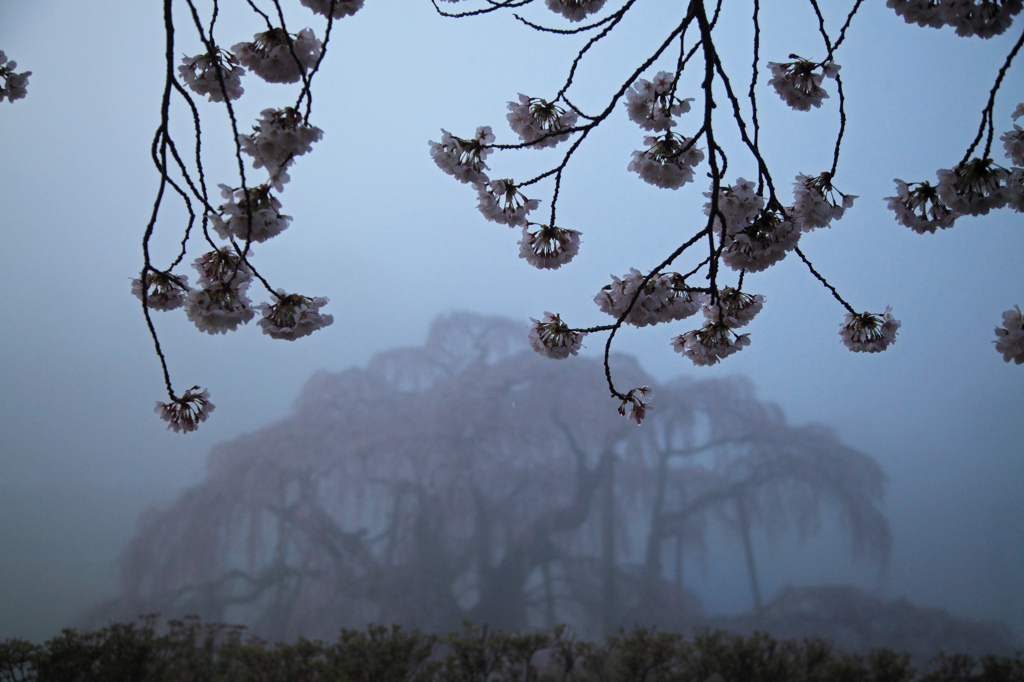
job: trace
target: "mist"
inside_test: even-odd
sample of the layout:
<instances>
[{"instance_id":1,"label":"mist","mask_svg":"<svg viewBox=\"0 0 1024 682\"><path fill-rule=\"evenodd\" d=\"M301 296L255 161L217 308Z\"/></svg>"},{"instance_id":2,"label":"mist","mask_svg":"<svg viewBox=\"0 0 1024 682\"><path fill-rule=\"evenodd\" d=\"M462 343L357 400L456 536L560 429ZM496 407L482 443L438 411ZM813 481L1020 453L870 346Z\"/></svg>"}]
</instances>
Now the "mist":
<instances>
[{"instance_id":1,"label":"mist","mask_svg":"<svg viewBox=\"0 0 1024 682\"><path fill-rule=\"evenodd\" d=\"M435 169L426 148L441 128L467 132L479 125L504 126L506 100L556 88L576 48L493 16L457 21L438 18L428 3L406 3L400 13L374 2L342 24L323 69L315 112L325 140L294 170L288 200L293 227L256 256L291 288L330 297L335 325L295 344L275 343L251 328L225 337L202 337L182 316L157 320L177 383L209 386L218 410L197 434L169 434L152 409L163 398L160 371L130 280L141 267L140 240L159 179L147 156L158 117L162 63L160 7L125 1L91 3L4 3L0 8L0 48L32 74L27 98L0 108L1 286L6 327L0 346L0 637L47 638L122 593L115 560L135 535L144 510L170 508L184 490L207 479L209 453L289 417L310 376L366 367L375 354L398 347L424 347L433 319L454 309L503 316L523 326L547 309L584 324L604 322L591 300L610 275L656 264L679 236L668 230L639 233L639 227L700 215L700 191L663 192L644 185L624 171L637 134L624 118L580 152L559 209L584 232L584 248L570 268L537 274L520 261L513 233L482 221L471 192ZM801 543L793 532L771 539L756 534L762 596L767 603L785 586L849 583L884 598L903 598L977 621L1000 620L1024 634L1024 451L1024 375L993 352L992 331L1001 311L1023 301L1020 217L1004 210L936 235L916 235L895 223L881 198L892 193L892 177L926 177L962 156L1010 38L963 42L949 31L927 31L905 24L884 7L872 6L858 14L842 56L850 119L841 186L863 198L834 229L818 232L805 248L815 265L863 308L893 306L903 325L896 346L880 356L856 357L841 346L836 333L842 310L798 263L785 262L750 283L768 296L750 347L715 368L692 368L653 330L626 330L617 336L617 351L636 357L636 369L660 384L745 377L759 402L779 405L789 425L824 424L846 446L873 458L888 479L880 507L893 541L883 573L870 559L854 564L834 518L824 517L820 532ZM682 567L688 585L709 613L740 615L754 605L741 551L727 533L708 534L708 571L695 561ZM793 122L788 111L766 107L765 124L781 131L770 147L795 174L824 162L791 141L833 121L826 109ZM764 50L783 55L803 49L782 26L808 24L782 11L766 19ZM602 71L627 71L616 52L650 27L638 23L579 77L599 82ZM581 391L565 400L603 403L608 419L618 419L606 394ZM997 102L996 125L1009 127L1010 94ZM1021 93L1020 70L1010 70L1004 92ZM589 364L604 345L595 337L582 354ZM920 105L933 100L948 103L940 112ZM911 60L929 68L905 72ZM211 174L231 169L213 162Z\"/></svg>"}]
</instances>

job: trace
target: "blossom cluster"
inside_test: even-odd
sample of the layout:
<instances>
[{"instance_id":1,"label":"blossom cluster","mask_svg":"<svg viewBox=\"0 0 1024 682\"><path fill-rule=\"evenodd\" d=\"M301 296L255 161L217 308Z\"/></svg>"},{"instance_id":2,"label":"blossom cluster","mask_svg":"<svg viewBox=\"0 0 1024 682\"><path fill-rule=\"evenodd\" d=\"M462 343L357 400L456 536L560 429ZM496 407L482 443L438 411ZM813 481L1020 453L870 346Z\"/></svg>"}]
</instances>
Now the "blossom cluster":
<instances>
[{"instance_id":1,"label":"blossom cluster","mask_svg":"<svg viewBox=\"0 0 1024 682\"><path fill-rule=\"evenodd\" d=\"M323 135L323 131L319 128L304 122L302 117L296 109L289 107L282 109L264 109L261 113L260 119L253 127L253 133L248 135L240 134L238 138L241 151L252 157L254 167L266 169L270 177L270 183L278 192L283 191L283 184L289 180L286 170L293 162L295 158L311 151L313 143L319 141Z\"/></svg>"},{"instance_id":2,"label":"blossom cluster","mask_svg":"<svg viewBox=\"0 0 1024 682\"><path fill-rule=\"evenodd\" d=\"M697 366L708 366L717 364L720 360L739 351L750 344L749 334L738 334L731 328L723 323L709 321L700 329L690 331L673 338L671 343L675 350L690 360Z\"/></svg>"},{"instance_id":3,"label":"blossom cluster","mask_svg":"<svg viewBox=\"0 0 1024 682\"><path fill-rule=\"evenodd\" d=\"M279 234L289 226L292 217L280 213L281 203L270 193L271 187L267 184L248 188L244 191L221 184L221 194L227 201L219 207L220 214L211 214L211 224L219 236L224 239L236 238L244 241L263 242Z\"/></svg>"},{"instance_id":4,"label":"blossom cluster","mask_svg":"<svg viewBox=\"0 0 1024 682\"><path fill-rule=\"evenodd\" d=\"M238 99L245 92L240 82L244 72L234 54L216 47L212 50L192 57L185 56L178 68L179 75L188 87L198 94L207 96L209 101L214 102L232 101Z\"/></svg>"},{"instance_id":5,"label":"blossom cluster","mask_svg":"<svg viewBox=\"0 0 1024 682\"><path fill-rule=\"evenodd\" d=\"M996 350L1003 355L1004 361L1008 363L1012 361L1016 364L1024 364L1024 318L1018 305L1012 310L1003 311L1003 326L995 328L996 340Z\"/></svg>"},{"instance_id":6,"label":"blossom cluster","mask_svg":"<svg viewBox=\"0 0 1024 682\"><path fill-rule=\"evenodd\" d=\"M479 202L478 207L480 211L488 220L513 227L514 226L527 226L527 214L539 206L539 201L535 199L529 199L523 194L512 180L495 180L477 185Z\"/></svg>"},{"instance_id":7,"label":"blossom cluster","mask_svg":"<svg viewBox=\"0 0 1024 682\"><path fill-rule=\"evenodd\" d=\"M715 232L722 238L722 261L731 268L738 271L759 272L782 260L798 243L800 231L790 220L785 218L777 210L766 210L764 199L756 193L752 182L739 178L736 184L719 189L717 204L713 205L710 192L703 195L710 199L705 205L704 213L710 216L715 207L719 211L713 224ZM790 208L787 212L791 216L794 210Z\"/></svg>"},{"instance_id":8,"label":"blossom cluster","mask_svg":"<svg viewBox=\"0 0 1024 682\"><path fill-rule=\"evenodd\" d=\"M884 350L896 340L897 331L901 325L900 321L895 319L891 314L891 307L887 307L883 314L878 315L867 312L859 314L847 313L839 332L843 342L849 349L855 352L877 353Z\"/></svg>"},{"instance_id":9,"label":"blossom cluster","mask_svg":"<svg viewBox=\"0 0 1024 682\"><path fill-rule=\"evenodd\" d=\"M572 330L558 316L546 311L541 321L531 318L531 325L528 337L529 344L538 353L552 359L564 359L570 355L577 355L586 333Z\"/></svg>"},{"instance_id":10,"label":"blossom cluster","mask_svg":"<svg viewBox=\"0 0 1024 682\"><path fill-rule=\"evenodd\" d=\"M462 182L476 186L486 184L491 181L484 171L488 168L484 161L491 151L488 146L496 140L489 125L477 128L475 136L468 140L456 137L442 129L441 143L429 141L431 157L442 171L453 176Z\"/></svg>"},{"instance_id":11,"label":"blossom cluster","mask_svg":"<svg viewBox=\"0 0 1024 682\"><path fill-rule=\"evenodd\" d=\"M601 311L617 319L624 314L632 302L632 307L623 322L639 327L684 319L693 315L708 301L706 295L689 289L679 273L662 273L650 278L637 295L644 276L638 270L631 268L629 273L621 279L612 275L612 283L603 287L594 299Z\"/></svg>"},{"instance_id":12,"label":"blossom cluster","mask_svg":"<svg viewBox=\"0 0 1024 682\"><path fill-rule=\"evenodd\" d=\"M510 127L519 135L520 139L536 148L552 147L569 138L569 132L563 132L575 127L578 117L574 111L565 109L552 102L519 93L519 103L509 101L507 105L510 112L507 117Z\"/></svg>"},{"instance_id":13,"label":"blossom cluster","mask_svg":"<svg viewBox=\"0 0 1024 682\"><path fill-rule=\"evenodd\" d=\"M694 167L704 159L704 152L696 146L696 139L683 136L668 131L663 135L645 137L644 143L649 147L644 151L634 151L627 170L637 173L642 179L650 184L667 189L678 189L693 179Z\"/></svg>"},{"instance_id":14,"label":"blossom cluster","mask_svg":"<svg viewBox=\"0 0 1024 682\"><path fill-rule=\"evenodd\" d=\"M1023 5L1021 0L887 0L887 6L892 9L908 23L937 28L944 26L953 26L959 36L975 36L987 38L1003 33L1012 23L1012 17L1021 12Z\"/></svg>"},{"instance_id":15,"label":"blossom cluster","mask_svg":"<svg viewBox=\"0 0 1024 682\"><path fill-rule=\"evenodd\" d=\"M604 5L606 0L545 0L549 9L560 14L571 22L577 22L581 21L588 16L600 10Z\"/></svg>"},{"instance_id":16,"label":"blossom cluster","mask_svg":"<svg viewBox=\"0 0 1024 682\"><path fill-rule=\"evenodd\" d=\"M580 242L580 231L535 223L528 223L523 226L522 237L519 243L520 247L520 257L525 259L531 265L539 269L555 269L568 262L578 253Z\"/></svg>"},{"instance_id":17,"label":"blossom cluster","mask_svg":"<svg viewBox=\"0 0 1024 682\"><path fill-rule=\"evenodd\" d=\"M857 195L843 194L831 185L832 173L826 172L818 176L808 176L798 174L794 183L794 203L789 212L793 222L800 230L805 232L816 228L829 226L832 220L837 220L843 217L847 209L852 207Z\"/></svg>"},{"instance_id":18,"label":"blossom cluster","mask_svg":"<svg viewBox=\"0 0 1024 682\"><path fill-rule=\"evenodd\" d=\"M132 294L144 301L147 307L156 310L167 311L177 309L183 305L188 288L188 276L172 275L166 272L149 270L145 276L146 287L143 287L141 278L132 279ZM145 298L142 296L145 288Z\"/></svg>"},{"instance_id":19,"label":"blossom cluster","mask_svg":"<svg viewBox=\"0 0 1024 682\"><path fill-rule=\"evenodd\" d=\"M189 389L179 398L173 398L171 403L156 402L155 411L162 419L168 422L167 429L186 433L194 431L198 428L199 423L206 421L216 407L209 400L209 392L196 385Z\"/></svg>"},{"instance_id":20,"label":"blossom cluster","mask_svg":"<svg viewBox=\"0 0 1024 682\"><path fill-rule=\"evenodd\" d=\"M239 63L269 83L294 83L299 81L318 61L322 52L322 43L309 28L302 29L297 35L290 35L282 28L274 28L254 35L253 41L237 43L232 49Z\"/></svg>"},{"instance_id":21,"label":"blossom cluster","mask_svg":"<svg viewBox=\"0 0 1024 682\"><path fill-rule=\"evenodd\" d=\"M330 15L333 19L338 19L355 14L363 5L363 0L300 0L300 3L318 14L326 16ZM333 14L330 10L333 1Z\"/></svg>"},{"instance_id":22,"label":"blossom cluster","mask_svg":"<svg viewBox=\"0 0 1024 682\"><path fill-rule=\"evenodd\" d=\"M276 339L294 340L311 334L317 330L333 323L333 315L319 313L320 308L328 303L329 299L322 297L309 298L298 294L287 294L280 288L276 293L276 302L272 304L263 303L257 307L263 316L257 323L269 337Z\"/></svg>"},{"instance_id":23,"label":"blossom cluster","mask_svg":"<svg viewBox=\"0 0 1024 682\"><path fill-rule=\"evenodd\" d=\"M675 124L674 117L688 112L693 98L682 100L674 96L675 80L674 74L662 71L656 74L652 82L641 78L626 91L626 106L629 118L646 130L654 131L667 130Z\"/></svg>"},{"instance_id":24,"label":"blossom cluster","mask_svg":"<svg viewBox=\"0 0 1024 682\"><path fill-rule=\"evenodd\" d=\"M10 103L23 98L27 95L27 91L28 77L33 73L28 71L20 73L14 71L17 67L17 62L8 59L4 52L0 50L0 78L3 82L0 85L0 102L6 98Z\"/></svg>"},{"instance_id":25,"label":"blossom cluster","mask_svg":"<svg viewBox=\"0 0 1024 682\"><path fill-rule=\"evenodd\" d=\"M787 105L798 111L807 111L821 106L823 99L830 97L822 86L824 77L836 78L841 67L830 60L820 64L791 55L797 61L781 63L770 62L766 65L774 76L768 81Z\"/></svg>"}]
</instances>

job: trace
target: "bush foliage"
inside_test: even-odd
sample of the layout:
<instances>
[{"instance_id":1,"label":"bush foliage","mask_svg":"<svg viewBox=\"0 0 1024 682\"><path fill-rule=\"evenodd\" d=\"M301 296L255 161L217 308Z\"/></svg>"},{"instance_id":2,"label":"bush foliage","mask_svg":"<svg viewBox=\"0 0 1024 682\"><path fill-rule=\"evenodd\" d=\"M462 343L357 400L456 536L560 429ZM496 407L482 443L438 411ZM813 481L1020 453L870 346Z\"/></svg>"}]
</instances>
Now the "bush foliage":
<instances>
[{"instance_id":1,"label":"bush foliage","mask_svg":"<svg viewBox=\"0 0 1024 682\"><path fill-rule=\"evenodd\" d=\"M293 643L268 643L239 626L201 623L197 617L169 621L161 628L153 615L128 624L114 624L88 633L66 628L60 635L40 645L13 638L0 642L0 682L31 680L61 682L100 680L107 682L178 681L223 681L496 682L500 681L661 682L911 682L1024 681L1024 651L1014 657L942 655L930 662L930 672L924 673L912 667L909 654L879 648L865 656L840 653L823 639L777 640L760 632L747 637L718 631L698 632L693 639L645 628L623 630L599 644L580 640L564 626L530 634L507 632L465 623L461 631L439 636L396 626L369 625L365 630L343 629L334 643L300 638Z\"/></svg>"}]
</instances>

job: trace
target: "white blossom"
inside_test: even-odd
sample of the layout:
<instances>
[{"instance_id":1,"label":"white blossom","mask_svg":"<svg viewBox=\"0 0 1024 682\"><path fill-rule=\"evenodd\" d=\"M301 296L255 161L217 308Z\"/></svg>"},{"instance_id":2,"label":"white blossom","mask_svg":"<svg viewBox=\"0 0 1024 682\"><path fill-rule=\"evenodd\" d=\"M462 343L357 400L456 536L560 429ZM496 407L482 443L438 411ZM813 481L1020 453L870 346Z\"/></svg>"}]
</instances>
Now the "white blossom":
<instances>
[{"instance_id":1,"label":"white blossom","mask_svg":"<svg viewBox=\"0 0 1024 682\"><path fill-rule=\"evenodd\" d=\"M1005 169L994 164L991 159L974 158L952 169L938 169L937 174L939 181L937 190L941 199L955 212L974 216L987 214L991 209L1001 208L1006 205L1008 194L1005 184L1010 173Z\"/></svg>"},{"instance_id":2,"label":"white blossom","mask_svg":"<svg viewBox=\"0 0 1024 682\"><path fill-rule=\"evenodd\" d=\"M693 168L704 159L704 152L696 147L696 138L687 138L669 131L661 136L645 137L644 143L649 146L646 151L634 151L627 169L637 173L645 182L662 188L677 189L693 179Z\"/></svg>"},{"instance_id":3,"label":"white blossom","mask_svg":"<svg viewBox=\"0 0 1024 682\"><path fill-rule=\"evenodd\" d=\"M329 299L321 297L310 298L297 294L287 294L280 288L276 293L276 302L272 304L263 303L256 307L262 314L262 318L258 322L264 333L275 339L294 340L311 334L318 329L331 325L334 319L332 315L319 313L319 309L328 303Z\"/></svg>"},{"instance_id":4,"label":"white blossom","mask_svg":"<svg viewBox=\"0 0 1024 682\"><path fill-rule=\"evenodd\" d=\"M900 321L895 319L891 314L891 307L887 307L885 311L881 316L866 312L859 314L847 313L839 332L843 342L849 349L855 352L865 352L874 353L883 351L896 340L897 331L901 325Z\"/></svg>"},{"instance_id":5,"label":"white blossom","mask_svg":"<svg viewBox=\"0 0 1024 682\"><path fill-rule=\"evenodd\" d=\"M632 420L639 426L646 415L647 410L651 403L642 399L651 389L647 386L632 389L621 399L621 403L617 410L619 414Z\"/></svg>"},{"instance_id":6,"label":"white blossom","mask_svg":"<svg viewBox=\"0 0 1024 682\"><path fill-rule=\"evenodd\" d=\"M363 7L364 0L334 0L333 14L331 8L332 0L300 0L300 3L318 14L325 16L332 15L334 19L340 19L346 16L350 16L354 14Z\"/></svg>"},{"instance_id":7,"label":"white blossom","mask_svg":"<svg viewBox=\"0 0 1024 682\"><path fill-rule=\"evenodd\" d=\"M150 309L165 311L177 309L183 305L188 288L188 277L183 275L172 275L167 272L149 270L146 274L146 294L145 303ZM143 300L143 287L141 278L134 278L132 282L132 292L139 300Z\"/></svg>"},{"instance_id":8,"label":"white blossom","mask_svg":"<svg viewBox=\"0 0 1024 682\"><path fill-rule=\"evenodd\" d=\"M1016 364L1024 364L1024 318L1018 305L1012 310L1003 311L1003 327L995 327L996 341L996 350L1003 355L1004 361L1008 363L1012 361Z\"/></svg>"},{"instance_id":9,"label":"white blossom","mask_svg":"<svg viewBox=\"0 0 1024 682\"><path fill-rule=\"evenodd\" d=\"M674 349L689 359L697 366L708 366L717 364L720 360L740 350L750 344L749 334L736 334L732 329L725 325L717 322L708 322L700 329L691 331L673 338L671 343Z\"/></svg>"},{"instance_id":10,"label":"white blossom","mask_svg":"<svg viewBox=\"0 0 1024 682\"><path fill-rule=\"evenodd\" d=\"M646 130L656 131L667 130L675 124L674 117L689 112L693 98L682 100L672 95L672 89L675 83L675 75L668 72L659 72L651 82L641 78L627 90L625 103L629 118Z\"/></svg>"},{"instance_id":11,"label":"white blossom","mask_svg":"<svg viewBox=\"0 0 1024 682\"><path fill-rule=\"evenodd\" d=\"M1024 130L1018 125L1014 124L1013 129L1002 134L1000 138L1003 143L1007 158L1011 159L1012 162L1018 166L1024 166Z\"/></svg>"},{"instance_id":12,"label":"white blossom","mask_svg":"<svg viewBox=\"0 0 1024 682\"><path fill-rule=\"evenodd\" d=\"M197 285L201 287L217 283L230 283L237 287L246 287L252 282L253 274L247 262L241 260L240 255L230 247L222 247L205 254L194 260L192 264L199 274ZM252 257L251 249L247 256Z\"/></svg>"},{"instance_id":13,"label":"white blossom","mask_svg":"<svg viewBox=\"0 0 1024 682\"><path fill-rule=\"evenodd\" d=\"M249 322L255 315L250 305L251 302L245 294L246 284L235 281L230 283L216 282L199 289L194 289L189 292L185 305L186 314L199 330L212 334L225 333L236 330L239 325Z\"/></svg>"},{"instance_id":14,"label":"white blossom","mask_svg":"<svg viewBox=\"0 0 1024 682\"><path fill-rule=\"evenodd\" d=\"M975 36L987 38L1003 33L1012 23L1012 17L1022 10L1022 0L887 0L887 6L893 9L909 23L937 28L948 25L955 27L957 34L963 36Z\"/></svg>"},{"instance_id":15,"label":"white blossom","mask_svg":"<svg viewBox=\"0 0 1024 682\"><path fill-rule=\"evenodd\" d=\"M241 77L245 74L235 56L229 52L215 47L213 51L191 57L182 57L182 64L178 66L179 75L188 87L199 95L206 95L211 102L224 102L226 92L227 100L236 100L243 94L244 90L241 85ZM218 78L218 69L223 80L223 89Z\"/></svg>"},{"instance_id":16,"label":"white blossom","mask_svg":"<svg viewBox=\"0 0 1024 682\"><path fill-rule=\"evenodd\" d=\"M33 72L27 72L17 73L13 70L17 68L17 62L8 59L2 50L0 53L0 79L4 80L0 88L0 102L6 98L10 103L26 97L27 93L28 78Z\"/></svg>"},{"instance_id":17,"label":"white blossom","mask_svg":"<svg viewBox=\"0 0 1024 682\"><path fill-rule=\"evenodd\" d=\"M289 36L282 28L276 28L254 35L254 41L236 44L232 49L240 63L254 73L270 83L294 83L299 81L303 75L317 63L322 51L322 43L309 28L304 29L296 35Z\"/></svg>"},{"instance_id":18,"label":"white blossom","mask_svg":"<svg viewBox=\"0 0 1024 682\"><path fill-rule=\"evenodd\" d=\"M527 222L526 215L539 206L539 201L535 199L529 199L519 190L512 180L493 180L486 184L482 183L477 185L479 202L478 207L480 211L488 220L510 226L525 226Z\"/></svg>"},{"instance_id":19,"label":"white blossom","mask_svg":"<svg viewBox=\"0 0 1024 682\"><path fill-rule=\"evenodd\" d=\"M701 310L709 323L720 323L732 329L738 328L746 325L760 312L763 306L764 299L763 295L753 295L741 292L731 287L726 287L719 291L717 302L706 301Z\"/></svg>"},{"instance_id":20,"label":"white blossom","mask_svg":"<svg viewBox=\"0 0 1024 682\"><path fill-rule=\"evenodd\" d=\"M1013 168L1010 172L1006 182L1007 205L1008 206L1018 212L1024 212L1024 168Z\"/></svg>"},{"instance_id":21,"label":"white blossom","mask_svg":"<svg viewBox=\"0 0 1024 682\"><path fill-rule=\"evenodd\" d=\"M761 212L752 224L741 231L729 233L722 251L722 261L729 267L737 271L760 272L780 261L797 246L801 233L791 221L784 219L777 211L765 209Z\"/></svg>"},{"instance_id":22,"label":"white blossom","mask_svg":"<svg viewBox=\"0 0 1024 682\"><path fill-rule=\"evenodd\" d=\"M912 229L919 234L934 233L937 228L945 229L953 226L958 214L947 206L939 197L938 190L927 182L909 184L899 179L894 179L898 195L884 198L888 201L888 208L894 211L899 223ZM911 189L911 184L916 186Z\"/></svg>"},{"instance_id":23,"label":"white blossom","mask_svg":"<svg viewBox=\"0 0 1024 682\"><path fill-rule=\"evenodd\" d=\"M199 423L206 421L210 414L214 411L215 407L209 400L209 391L196 386L189 388L180 398L174 398L171 403L156 402L155 411L162 419L168 422L167 429L187 433L197 430Z\"/></svg>"},{"instance_id":24,"label":"white blossom","mask_svg":"<svg viewBox=\"0 0 1024 682\"><path fill-rule=\"evenodd\" d=\"M468 140L456 137L442 129L442 138L440 143L432 141L429 142L431 156L440 169L463 182L476 185L489 183L489 179L484 170L488 168L484 161L490 152L489 146L495 139L489 126L477 127L475 138Z\"/></svg>"},{"instance_id":25,"label":"white blossom","mask_svg":"<svg viewBox=\"0 0 1024 682\"><path fill-rule=\"evenodd\" d=\"M520 246L520 257L538 269L556 269L562 265L571 261L578 252L580 243L580 231L535 223L526 223L523 227L521 240L518 242Z\"/></svg>"},{"instance_id":26,"label":"white blossom","mask_svg":"<svg viewBox=\"0 0 1024 682\"><path fill-rule=\"evenodd\" d=\"M820 64L800 58L796 55L789 55L797 61L782 63L769 62L767 65L773 75L769 82L787 105L796 110L805 111L820 107L823 99L828 98L828 94L821 86L824 76L835 78L841 67L831 61Z\"/></svg>"},{"instance_id":27,"label":"white blossom","mask_svg":"<svg viewBox=\"0 0 1024 682\"><path fill-rule=\"evenodd\" d=\"M564 359L570 355L577 355L586 333L571 330L560 318L560 316L545 312L543 319L539 321L533 318L528 337L529 344L537 352L546 357L553 359Z\"/></svg>"},{"instance_id":28,"label":"white blossom","mask_svg":"<svg viewBox=\"0 0 1024 682\"><path fill-rule=\"evenodd\" d=\"M518 103L509 101L507 105L509 112L507 119L513 131L519 135L520 139L536 148L552 147L569 138L569 133L561 133L576 125L578 116L575 111L565 109L552 102L537 98L532 98L520 93Z\"/></svg>"},{"instance_id":29,"label":"white blossom","mask_svg":"<svg viewBox=\"0 0 1024 682\"><path fill-rule=\"evenodd\" d=\"M241 189L234 190L221 183L222 196L228 201L220 207L221 215L211 215L211 223L218 235L225 239L233 237L242 240L248 239L257 243L265 241L279 234L287 228L291 221L291 217L280 213L281 204L270 192L270 187L266 184L248 188L248 198ZM247 213L247 207L251 214L251 230L250 217Z\"/></svg>"},{"instance_id":30,"label":"white blossom","mask_svg":"<svg viewBox=\"0 0 1024 682\"><path fill-rule=\"evenodd\" d=\"M571 22L579 22L588 16L600 10L604 5L606 0L546 0L547 7L555 12L560 14Z\"/></svg>"},{"instance_id":31,"label":"white blossom","mask_svg":"<svg viewBox=\"0 0 1024 682\"><path fill-rule=\"evenodd\" d=\"M828 226L832 220L842 218L846 209L851 208L857 196L842 193L831 185L832 176L830 172L825 172L818 176L808 176L798 174L794 183L794 204L789 210L793 222L801 230L805 232L815 228Z\"/></svg>"},{"instance_id":32,"label":"white blossom","mask_svg":"<svg viewBox=\"0 0 1024 682\"><path fill-rule=\"evenodd\" d=\"M283 109L264 109L261 113L260 120L253 127L254 132L249 135L240 134L238 140L242 151L254 158L254 168L265 167L270 176L270 184L278 191L282 191L284 182L288 179L286 170L293 162L296 157L311 151L313 143L319 141L324 134L320 128L305 123L300 113L293 108L288 107Z\"/></svg>"},{"instance_id":33,"label":"white blossom","mask_svg":"<svg viewBox=\"0 0 1024 682\"><path fill-rule=\"evenodd\" d=\"M704 293L689 291L681 275L677 273L660 273L649 280L623 322L639 327L684 319L696 313L707 300ZM594 299L600 310L617 319L623 315L635 295L644 277L638 270L631 268L629 273L621 279L612 275L612 283L603 287Z\"/></svg>"}]
</instances>

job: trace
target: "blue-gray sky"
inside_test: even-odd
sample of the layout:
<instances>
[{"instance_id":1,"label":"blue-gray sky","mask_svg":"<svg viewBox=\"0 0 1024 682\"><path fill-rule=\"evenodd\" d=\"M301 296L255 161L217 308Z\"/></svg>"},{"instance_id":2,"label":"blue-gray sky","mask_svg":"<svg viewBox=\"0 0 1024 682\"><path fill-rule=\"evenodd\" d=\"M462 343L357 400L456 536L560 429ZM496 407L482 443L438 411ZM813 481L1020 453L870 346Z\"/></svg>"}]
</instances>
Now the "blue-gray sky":
<instances>
[{"instance_id":1,"label":"blue-gray sky","mask_svg":"<svg viewBox=\"0 0 1024 682\"><path fill-rule=\"evenodd\" d=\"M152 409L163 398L160 370L129 280L141 267L141 238L159 179L148 157L162 90L163 34L160 4L123 1L32 3L0 0L0 49L32 73L27 100L0 104L0 287L5 328L0 348L0 636L45 637L70 623L76 611L113 592L113 555L131 534L138 510L201 478L208 447L283 416L311 372L361 364L380 349L420 343L433 316L455 308L526 318L551 309L578 326L605 322L591 298L615 274L654 266L702 220L703 187L691 185L676 192L651 188L625 169L643 134L620 112L587 143L569 167L560 199L560 223L584 232L577 261L556 272L537 272L518 257L517 232L483 221L473 191L437 170L427 153L427 140L491 124L502 143L516 141L505 123L506 103L520 93L549 97L561 82L580 40L535 34L505 14L456 21L438 17L426 0L376 0L338 25L316 87L313 122L325 131L324 139L296 165L282 201L295 222L282 236L255 249L257 264L274 285L331 298L334 326L293 344L265 338L254 325L224 337L200 334L179 312L156 317L176 387L208 386L218 410L197 434L167 433ZM903 324L897 344L883 355L852 355L836 334L844 311L793 257L746 282L747 290L766 295L766 307L750 329L752 345L715 368L695 368L670 349L668 339L690 326L631 330L619 335L619 350L635 354L655 376L746 374L797 423L816 421L835 426L848 443L876 456L891 477L887 506L896 540L885 592L975 618L1003 618L1024 634L1024 368L1004 363L991 344L1002 311L1024 301L1022 216L1003 210L936 235L917 235L896 223L882 198L893 193L892 178L925 179L959 160L974 133L997 67L1020 30L985 42L907 25L879 3L865 3L840 54L850 120L836 186L861 198L843 220L802 240L803 250L856 308L879 311L889 304ZM797 172L818 173L830 164L836 100L805 114L791 111L766 91L762 96L763 148L784 188ZM619 84L658 36L663 3L654 2L582 67L579 99L592 110L602 104L609 82ZM762 55L821 57L809 8L787 5L763 16ZM223 110L204 101L211 181L233 183ZM246 78L241 121L293 99L292 90ZM539 171L551 156L516 152L489 158L498 177ZM1020 63L1008 75L995 109L997 136L1024 92ZM829 556L799 576L767 575L767 591L790 579L846 579L844 560ZM228 9L219 32L226 44L249 39L259 26ZM158 226L157 249L169 249L180 229L181 210L170 209ZM714 598L723 610L746 609L748 596L725 591ZM730 176L754 177L751 164L735 151ZM181 30L178 53L201 51L187 31ZM730 48L748 50L749 29L741 29ZM599 353L604 338L591 338L587 352Z\"/></svg>"}]
</instances>

